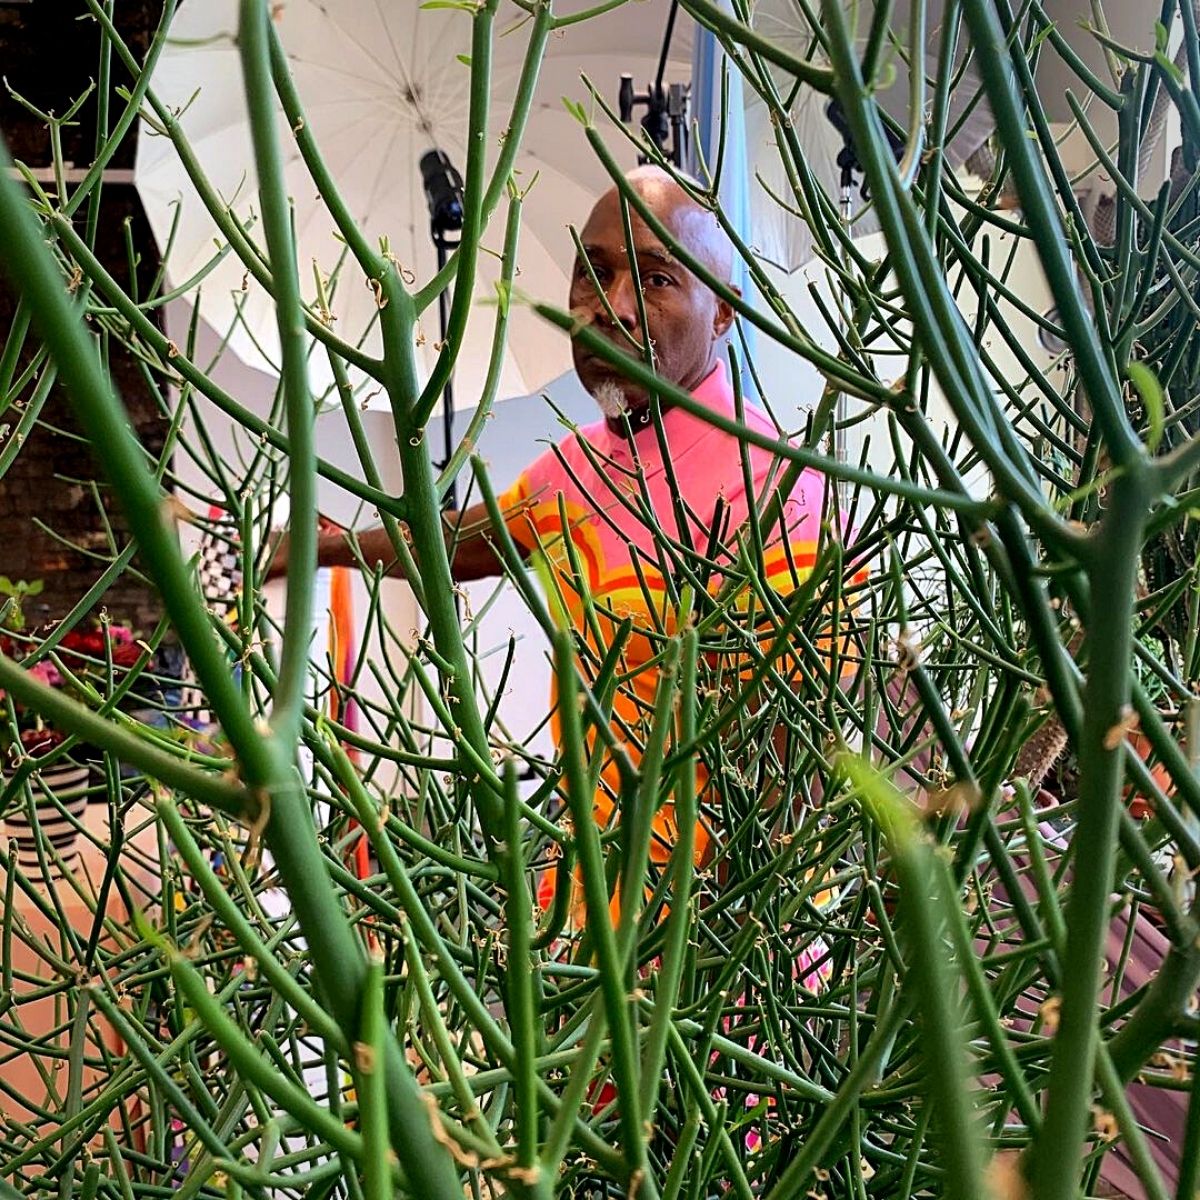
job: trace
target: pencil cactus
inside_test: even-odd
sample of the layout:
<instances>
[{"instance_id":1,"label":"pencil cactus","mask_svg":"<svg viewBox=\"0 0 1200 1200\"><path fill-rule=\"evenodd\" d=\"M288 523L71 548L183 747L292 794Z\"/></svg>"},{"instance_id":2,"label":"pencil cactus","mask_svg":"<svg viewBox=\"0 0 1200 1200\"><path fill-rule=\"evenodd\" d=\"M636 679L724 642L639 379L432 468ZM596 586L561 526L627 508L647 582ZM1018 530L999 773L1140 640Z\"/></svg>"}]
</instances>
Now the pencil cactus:
<instances>
[{"instance_id":1,"label":"pencil cactus","mask_svg":"<svg viewBox=\"0 0 1200 1200\"><path fill-rule=\"evenodd\" d=\"M1200 50L1191 0L1166 0L1146 51L1105 43L1111 79L1084 65L1041 8L955 0L941 12L943 53L898 140L874 100L891 53L926 45L924 5L894 31L882 3L864 51L839 0L810 13L815 53L799 57L756 30L748 6L682 0L778 118L791 206L808 218L836 300L837 349L824 350L753 256L757 306L727 294L745 323L818 369L826 388L806 425L770 439L785 481L812 465L841 486L850 535L826 534L810 574L788 598L766 585L760 556L769 503L717 550L657 541L673 590L660 629L617 623L604 643L569 628L498 529L498 556L544 631L557 674L562 746L544 760L512 744L477 679L477 645L457 610L440 500L456 471L496 509L486 467L463 447L439 479L425 429L454 360L475 257L507 208L504 278L516 279L521 193L507 185L530 97L515 106L498 166L471 139L462 250L436 278L412 282L358 231L310 138L263 0L242 0L239 38L261 196L261 241L208 197L231 250L275 297L283 350L280 423L265 422L218 388L190 345L175 346L105 269L72 219L100 178L52 193L0 178L0 263L23 303L0 363L5 406L23 402L14 366L26 338L45 345L135 537L108 566L128 570L134 547L188 656L216 728L193 740L129 720L118 707L151 655L69 697L35 678L87 606L0 660L0 688L102 757L96 879L56 873L44 838L41 874L5 859L0 1061L36 1060L45 1098L6 1093L0 1175L21 1194L459 1196L909 1196L1073 1198L1109 1184L1189 1200L1200 1182L1200 1094L1195 1085L1200 780L1195 771L1198 606L1194 554L1200 221L1195 220ZM309 657L318 475L377 507L401 563L419 559L417 639L377 623L379 700L350 679L335 689L364 713L358 732L311 702L332 681ZM195 395L219 407L255 448L239 462L191 445L236 533L244 583L236 626L205 608L169 513L170 452L197 435L182 419ZM280 105L349 251L345 268L376 288L385 349L378 360L338 338L296 273L275 112ZM781 76L840 100L886 247L869 257L812 179L788 125ZM1114 184L1112 236L1089 227L1038 93L1037 56L1054 53L1078 73L1077 125ZM128 53L102 0L85 0L126 80L98 165L144 115L194 168L178 116L157 102L149 75L175 9L169 2L147 64ZM996 123L990 179L967 181L942 156L958 52L972 52ZM138 448L96 348L125 342L164 389L172 433L157 463ZM321 460L305 363L312 337L329 356L361 463L353 473ZM609 729L625 639L649 636L667 665L642 731ZM404 491L387 493L348 383L351 366L389 399ZM1143 200L1138 155L1156 105L1168 104L1183 131L1178 170ZM286 618L275 631L261 596L271 514L286 491L291 527ZM482 134L500 0L460 6L473 31L471 129ZM416 320L457 279L452 334L424 384L414 362ZM645 737L639 764L623 761L616 832L597 828L589 803L603 756ZM991 239L1034 248L1056 312L1029 311ZM646 855L646 814L673 801L685 832L664 868ZM642 220L657 222L615 170L600 96L579 129ZM1066 739L1079 785L1050 812L1035 789ZM893 461L844 461L828 449L867 418ZM517 0L533 64L560 19L544 0ZM1179 1101L1167 1151L1137 1117L1148 1088ZM1018 314L1068 347L1051 370L1023 354ZM6 781L3 805L32 805L41 762L27 762ZM665 403L697 406L636 359L614 357ZM607 355L613 348L540 296L540 313ZM542 912L532 888L551 861L560 862L557 898ZM711 834L711 859L692 861L693 812ZM572 873L581 878L590 920L568 919ZM998 372L989 340L1010 346L1024 374ZM1115 153L1093 127L1098 110L1116 114ZM607 919L614 877L624 880L622 919ZM947 432L931 416L938 394L953 417ZM1125 802L1136 793L1153 815L1135 820ZM366 875L348 864L365 840ZM516 758L535 781L518 789Z\"/></svg>"}]
</instances>

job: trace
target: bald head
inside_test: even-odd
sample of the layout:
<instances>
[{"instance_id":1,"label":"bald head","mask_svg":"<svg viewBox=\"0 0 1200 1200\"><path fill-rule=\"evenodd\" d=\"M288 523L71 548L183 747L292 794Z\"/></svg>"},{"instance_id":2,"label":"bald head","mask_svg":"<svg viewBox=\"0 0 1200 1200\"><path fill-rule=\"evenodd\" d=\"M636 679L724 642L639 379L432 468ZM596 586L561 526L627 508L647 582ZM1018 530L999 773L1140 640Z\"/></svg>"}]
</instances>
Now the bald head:
<instances>
[{"instance_id":1,"label":"bald head","mask_svg":"<svg viewBox=\"0 0 1200 1200\"><path fill-rule=\"evenodd\" d=\"M631 204L629 217L633 244L627 246L619 189L613 188L597 201L579 237L586 261L576 261L570 296L572 310L623 353L641 359L644 338L648 337L659 378L692 391L716 366L716 344L732 323L733 309L687 268L650 228ZM696 201L663 169L645 165L625 177L672 242L716 280L726 285L732 276L733 248L713 214ZM635 410L649 402L646 390L627 381L614 367L584 348L578 339L573 346L576 369L585 387L609 409L614 391L620 393L621 405Z\"/></svg>"},{"instance_id":2,"label":"bald head","mask_svg":"<svg viewBox=\"0 0 1200 1200\"><path fill-rule=\"evenodd\" d=\"M720 283L729 283L732 277L733 246L714 213L700 204L664 168L646 163L626 173L625 178L654 214L678 239L682 247L694 255ZM620 209L620 190L614 187L602 196L596 207L610 204ZM680 176L699 191L703 190L702 185L692 177L680 172ZM631 216L636 220L641 220L631 206Z\"/></svg>"}]
</instances>

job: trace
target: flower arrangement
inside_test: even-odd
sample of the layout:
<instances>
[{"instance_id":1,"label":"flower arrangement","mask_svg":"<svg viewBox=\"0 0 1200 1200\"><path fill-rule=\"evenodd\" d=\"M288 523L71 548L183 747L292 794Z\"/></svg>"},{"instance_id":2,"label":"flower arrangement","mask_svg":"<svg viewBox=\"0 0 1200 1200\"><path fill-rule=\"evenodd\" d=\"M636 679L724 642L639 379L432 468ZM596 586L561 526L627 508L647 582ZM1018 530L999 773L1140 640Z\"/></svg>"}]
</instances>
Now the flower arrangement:
<instances>
[{"instance_id":1,"label":"flower arrangement","mask_svg":"<svg viewBox=\"0 0 1200 1200\"><path fill-rule=\"evenodd\" d=\"M80 698L93 691L106 691L109 667L127 671L143 656L144 649L129 626L110 622L103 613L88 628L74 628L53 640L53 628L39 628L27 632L27 617L23 610L23 599L42 593L42 580L14 584L0 576L0 589L15 601L7 606L0 636L0 654L19 660L50 639L53 648L28 668L28 673L40 683ZM43 756L64 742L67 734L47 724L44 719L0 690L7 712L0 730L0 743L5 749L3 764L11 766L28 756Z\"/></svg>"}]
</instances>

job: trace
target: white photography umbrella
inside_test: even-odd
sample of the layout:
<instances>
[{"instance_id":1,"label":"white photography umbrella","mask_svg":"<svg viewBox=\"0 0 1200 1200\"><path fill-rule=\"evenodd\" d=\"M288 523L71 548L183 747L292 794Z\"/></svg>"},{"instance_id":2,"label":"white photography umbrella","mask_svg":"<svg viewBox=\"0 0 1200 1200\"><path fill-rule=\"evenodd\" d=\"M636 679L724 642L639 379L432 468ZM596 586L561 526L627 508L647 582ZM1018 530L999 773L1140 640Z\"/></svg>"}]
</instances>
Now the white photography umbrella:
<instances>
[{"instance_id":1,"label":"white photography umbrella","mask_svg":"<svg viewBox=\"0 0 1200 1200\"><path fill-rule=\"evenodd\" d=\"M754 245L763 258L790 272L800 268L814 253L809 225L770 198L772 193L792 205L792 194L777 144L778 135L767 104L748 85L744 86ZM842 208L842 171L837 160L845 142L827 115L828 97L810 87L800 86L789 109L791 123L811 175L838 211ZM966 66L950 95L948 129L957 130L945 149L950 167L960 167L989 137L994 123L972 63ZM801 59L811 53L816 35L795 0L761 0L753 9L752 25L757 31ZM899 52L887 59L895 69L891 84L877 96L883 108L906 130L910 123L908 66ZM941 35L942 0L931 0L927 7L926 44L926 77L932 81L938 73L936 57ZM855 216L853 235L860 238L877 230L877 222L855 188L849 204ZM901 46L907 47L911 0L896 0L889 24ZM857 5L859 50L864 47L876 4ZM795 81L786 72L771 68L781 97L786 99ZM926 88L926 116L932 104L932 88ZM814 59L824 60L819 48ZM966 46L965 31L959 42Z\"/></svg>"},{"instance_id":2,"label":"white photography umbrella","mask_svg":"<svg viewBox=\"0 0 1200 1200\"><path fill-rule=\"evenodd\" d=\"M391 252L419 285L434 275L437 263L418 159L437 148L465 171L469 82L471 15L457 8L422 8L418 0L291 0L277 8L277 27L312 133L351 211L371 241L386 235ZM587 144L582 126L564 109L563 96L589 103L581 72L614 101L621 72L647 79L653 74L668 7L664 0L634 0L623 7L551 34L517 167L517 186L532 185L525 204L515 287L529 297L565 305L573 250L567 224L580 225L609 179ZM204 172L240 222L251 222L258 207L240 65L234 39L237 21L236 0L185 0L151 83L161 100L182 112L180 123ZM223 242L168 139L142 131L135 180L153 230L164 251L178 205L178 224L165 266L176 287L202 269ZM230 332L230 345L249 365L270 370L277 364L278 342L271 299L231 253L202 283L202 314L216 329ZM301 283L307 301L318 299L313 264L328 277L344 251L280 111L287 186L293 201ZM474 305L455 375L456 398L466 407L478 401L490 356L505 214L500 206L483 241ZM529 394L570 367L568 340L520 305L513 306L498 395ZM529 36L529 24L516 5L502 4L494 40L488 152L494 162L506 127ZM356 343L375 319L375 297L348 253L330 304L338 337ZM425 370L433 365L439 333L436 307L424 313L419 339ZM607 139L623 166L634 165L634 151L615 130ZM330 379L324 352L310 358L313 384L324 389ZM675 78L687 78L690 44L677 35ZM379 354L377 330L366 333L367 352ZM261 232L252 222L249 235L261 245Z\"/></svg>"}]
</instances>

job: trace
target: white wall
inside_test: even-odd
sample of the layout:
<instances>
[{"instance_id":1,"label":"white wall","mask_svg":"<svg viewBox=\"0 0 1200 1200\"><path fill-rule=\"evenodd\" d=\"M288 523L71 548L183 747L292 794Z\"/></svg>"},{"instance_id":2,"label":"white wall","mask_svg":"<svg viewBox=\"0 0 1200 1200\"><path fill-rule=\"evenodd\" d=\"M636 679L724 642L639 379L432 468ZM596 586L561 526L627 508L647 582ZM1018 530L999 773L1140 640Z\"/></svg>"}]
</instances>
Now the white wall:
<instances>
[{"instance_id":1,"label":"white wall","mask_svg":"<svg viewBox=\"0 0 1200 1200\"><path fill-rule=\"evenodd\" d=\"M220 354L220 341L211 328L201 322L194 359L207 370L214 382L261 418L271 413L275 387L274 379L241 363L232 353ZM242 461L253 451L256 441L209 401L197 396L197 409L217 453L231 463ZM402 489L400 468L389 414L365 411L362 416L385 490L398 494ZM341 412L330 412L317 418L316 443L320 456L351 474L361 477L357 456ZM323 514L348 527L360 529L378 524L378 513L324 478L319 485L319 509ZM402 638L418 623L418 611L410 589L400 580L386 580L383 585L382 611ZM328 572L319 573L314 618L314 660L324 665L327 651ZM215 499L218 492L198 465L182 449L175 454L175 473L184 483ZM191 309L180 300L166 309L167 335L181 348L186 342ZM370 597L356 571L352 576L357 635L361 639ZM266 589L269 611L281 621L285 600L283 581L270 584ZM374 626L362 647L362 654L378 657L381 652L379 628ZM362 692L376 701L383 695L367 670L360 676ZM206 507L194 497L183 492L182 499L191 509L204 513ZM184 439L191 447L199 444L189 418L184 430ZM272 522L283 527L287 516L284 506Z\"/></svg>"}]
</instances>

